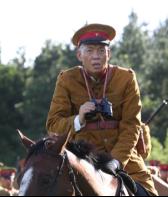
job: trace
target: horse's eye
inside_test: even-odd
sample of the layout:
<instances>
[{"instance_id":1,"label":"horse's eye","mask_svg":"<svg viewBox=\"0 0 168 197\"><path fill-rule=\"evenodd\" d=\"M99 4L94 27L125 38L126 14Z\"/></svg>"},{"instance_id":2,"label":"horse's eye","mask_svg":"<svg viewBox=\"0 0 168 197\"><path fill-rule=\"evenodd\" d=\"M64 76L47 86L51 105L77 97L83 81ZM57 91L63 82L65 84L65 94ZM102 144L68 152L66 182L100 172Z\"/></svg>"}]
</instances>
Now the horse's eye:
<instances>
[{"instance_id":1,"label":"horse's eye","mask_svg":"<svg viewBox=\"0 0 168 197\"><path fill-rule=\"evenodd\" d=\"M53 183L53 178L50 176L41 176L40 181L39 181L41 186L44 187L46 187Z\"/></svg>"}]
</instances>

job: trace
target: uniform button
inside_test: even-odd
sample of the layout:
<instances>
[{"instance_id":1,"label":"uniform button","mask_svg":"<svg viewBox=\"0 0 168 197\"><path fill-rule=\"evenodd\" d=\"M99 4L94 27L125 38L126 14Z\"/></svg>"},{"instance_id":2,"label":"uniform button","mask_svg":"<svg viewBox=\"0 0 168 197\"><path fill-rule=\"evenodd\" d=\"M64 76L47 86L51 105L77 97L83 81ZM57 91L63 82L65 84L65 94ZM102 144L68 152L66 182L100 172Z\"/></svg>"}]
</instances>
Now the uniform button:
<instances>
[{"instance_id":1,"label":"uniform button","mask_svg":"<svg viewBox=\"0 0 168 197\"><path fill-rule=\"evenodd\" d=\"M104 139L104 143L107 143L108 141L108 139Z\"/></svg>"}]
</instances>

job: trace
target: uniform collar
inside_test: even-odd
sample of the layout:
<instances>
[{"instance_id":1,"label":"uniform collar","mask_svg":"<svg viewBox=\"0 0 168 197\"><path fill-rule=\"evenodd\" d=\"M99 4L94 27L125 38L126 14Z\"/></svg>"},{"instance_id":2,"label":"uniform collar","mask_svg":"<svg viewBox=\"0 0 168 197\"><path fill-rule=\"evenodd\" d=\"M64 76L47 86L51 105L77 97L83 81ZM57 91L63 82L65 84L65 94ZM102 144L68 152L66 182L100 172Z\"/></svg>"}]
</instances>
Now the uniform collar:
<instances>
[{"instance_id":1,"label":"uniform collar","mask_svg":"<svg viewBox=\"0 0 168 197\"><path fill-rule=\"evenodd\" d=\"M105 80L106 75L108 68L106 68L97 76L99 77L95 77L93 76L85 70L86 71L86 75L89 80L95 83L99 83Z\"/></svg>"}]
</instances>

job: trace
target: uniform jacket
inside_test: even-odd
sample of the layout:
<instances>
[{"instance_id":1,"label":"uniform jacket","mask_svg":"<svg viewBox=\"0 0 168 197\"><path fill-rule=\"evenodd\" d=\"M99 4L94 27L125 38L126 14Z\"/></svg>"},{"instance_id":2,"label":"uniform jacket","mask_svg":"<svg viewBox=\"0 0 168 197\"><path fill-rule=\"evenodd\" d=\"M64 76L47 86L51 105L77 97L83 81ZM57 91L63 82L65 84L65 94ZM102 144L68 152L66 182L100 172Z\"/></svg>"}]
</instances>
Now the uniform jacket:
<instances>
[{"instance_id":1,"label":"uniform jacket","mask_svg":"<svg viewBox=\"0 0 168 197\"><path fill-rule=\"evenodd\" d=\"M66 132L70 124L71 125L73 136L71 137L75 140L83 139L96 145L98 150L110 152L114 158L119 160L123 165L124 168L132 178L140 183L149 191L156 194L151 176L146 167L143 158L137 153L136 147L139 137L141 122L141 107L140 92L134 71L120 67L116 67L112 73L111 78L107 86L106 96L113 106L114 119L120 121L119 127L118 129L98 130L83 130L79 132L74 132L74 120L79 111L80 106L89 100L89 98L84 79L82 75L79 67L75 67L68 70L61 72L57 80L56 86L50 108L47 121L47 131L60 134ZM96 83L92 81L90 84L96 97L101 97L103 90L103 83Z\"/></svg>"}]
</instances>

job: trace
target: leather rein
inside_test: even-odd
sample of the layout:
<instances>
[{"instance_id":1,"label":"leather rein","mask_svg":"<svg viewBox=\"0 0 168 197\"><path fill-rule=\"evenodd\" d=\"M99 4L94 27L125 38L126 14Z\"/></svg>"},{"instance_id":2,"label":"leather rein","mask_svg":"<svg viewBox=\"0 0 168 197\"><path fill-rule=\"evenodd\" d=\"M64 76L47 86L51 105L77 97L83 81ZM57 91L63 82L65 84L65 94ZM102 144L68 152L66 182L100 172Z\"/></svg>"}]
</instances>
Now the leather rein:
<instances>
[{"instance_id":1,"label":"leather rein","mask_svg":"<svg viewBox=\"0 0 168 197\"><path fill-rule=\"evenodd\" d=\"M63 170L65 165L66 165L68 169L68 173L70 181L75 191L75 196L84 196L80 190L77 183L77 179L74 171L69 161L68 156L66 151L64 151L63 154L58 155L61 156L62 160L61 165L60 164L58 174L55 180L56 183L58 181L58 177L62 176L63 174ZM124 196L125 193L124 188L124 184L122 178L121 179L118 175L117 177L114 175L118 180L119 185L118 186L116 193L115 197L116 196Z\"/></svg>"}]
</instances>

